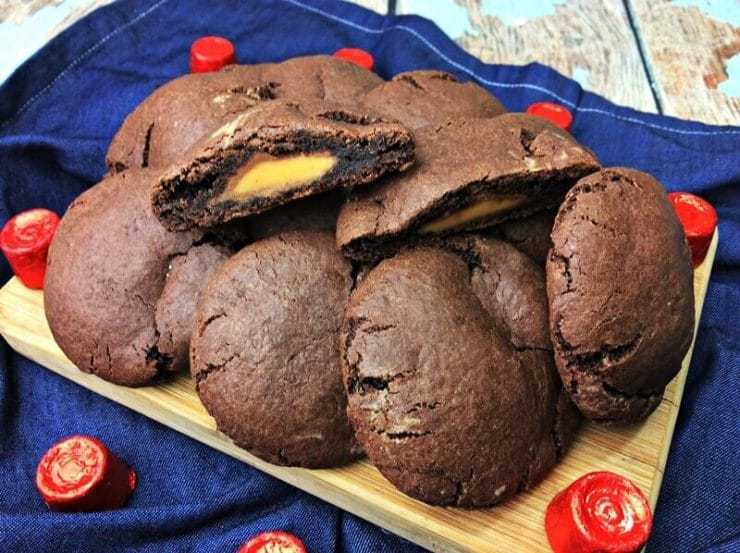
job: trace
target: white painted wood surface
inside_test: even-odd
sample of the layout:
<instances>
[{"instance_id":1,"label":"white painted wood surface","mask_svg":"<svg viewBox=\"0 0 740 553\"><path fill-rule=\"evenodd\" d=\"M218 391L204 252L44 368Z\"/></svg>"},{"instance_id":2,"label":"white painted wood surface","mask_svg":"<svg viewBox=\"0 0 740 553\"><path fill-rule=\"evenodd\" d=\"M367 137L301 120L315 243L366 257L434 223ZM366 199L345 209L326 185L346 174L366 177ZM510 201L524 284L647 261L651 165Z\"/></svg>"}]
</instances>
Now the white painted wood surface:
<instances>
[{"instance_id":1,"label":"white painted wood surface","mask_svg":"<svg viewBox=\"0 0 740 553\"><path fill-rule=\"evenodd\" d=\"M398 13L416 14L431 18L464 49L486 61L493 63L523 64L532 61L540 61L579 81L585 89L596 92L617 103L647 111L661 111L666 114L714 124L740 124L740 0L514 0L398 0Z\"/></svg>"},{"instance_id":2,"label":"white painted wood surface","mask_svg":"<svg viewBox=\"0 0 740 553\"><path fill-rule=\"evenodd\" d=\"M740 125L740 0L689 1L629 0L630 9L634 14L635 27L645 50L648 70L653 76L657 95L664 113L679 117L720 124Z\"/></svg>"},{"instance_id":3,"label":"white painted wood surface","mask_svg":"<svg viewBox=\"0 0 740 553\"><path fill-rule=\"evenodd\" d=\"M511 2L484 2L480 0L443 0L432 2L424 0L398 0L398 13L415 13L428 17L438 13L438 23L445 32L467 51L485 62L521 65L536 61L545 64L578 81L586 89L600 94L617 103L645 111L656 112L656 106L623 4L615 1L574 0L564 3L542 2Z\"/></svg>"},{"instance_id":4,"label":"white painted wood surface","mask_svg":"<svg viewBox=\"0 0 740 553\"><path fill-rule=\"evenodd\" d=\"M350 0L351 2L362 6L382 14L387 14L388 12L389 4L387 0Z\"/></svg>"}]
</instances>

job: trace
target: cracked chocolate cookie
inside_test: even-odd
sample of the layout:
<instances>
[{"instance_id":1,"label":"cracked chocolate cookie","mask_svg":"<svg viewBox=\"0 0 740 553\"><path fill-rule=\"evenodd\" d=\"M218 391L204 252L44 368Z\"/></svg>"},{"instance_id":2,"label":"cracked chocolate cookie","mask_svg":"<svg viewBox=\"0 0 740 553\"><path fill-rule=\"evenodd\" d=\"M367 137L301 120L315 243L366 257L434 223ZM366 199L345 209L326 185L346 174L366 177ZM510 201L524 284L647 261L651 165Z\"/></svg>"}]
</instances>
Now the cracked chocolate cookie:
<instances>
[{"instance_id":1,"label":"cracked chocolate cookie","mask_svg":"<svg viewBox=\"0 0 740 553\"><path fill-rule=\"evenodd\" d=\"M352 286L352 268L336 249L331 232L304 231L285 233L249 245L224 263L209 283L199 304L191 344L191 372L196 380L199 397L222 431L239 445L262 459L276 464L309 467L330 467L350 461L360 453L346 414L346 399L342 385L338 338L343 310Z\"/></svg>"},{"instance_id":2,"label":"cracked chocolate cookie","mask_svg":"<svg viewBox=\"0 0 740 553\"><path fill-rule=\"evenodd\" d=\"M414 145L411 133L399 124L370 114L323 102L297 104L289 102L271 102L254 108L240 115L210 135L183 156L183 161L169 168L154 188L152 198L154 209L162 223L171 230L181 230L194 227L210 227L238 217L263 212L297 199L336 189L351 188L369 183L388 173L407 169L414 160Z\"/></svg>"},{"instance_id":3,"label":"cracked chocolate cookie","mask_svg":"<svg viewBox=\"0 0 740 553\"><path fill-rule=\"evenodd\" d=\"M277 99L307 100L312 99L356 103L362 95L383 81L378 76L355 65L329 56L309 56L289 60L281 63L250 65L230 65L218 72L185 75L163 85L142 102L125 120L112 141L106 159L109 169L114 172L129 168L145 167L162 168L177 160L181 154L205 135L215 130L240 113L262 102Z\"/></svg>"},{"instance_id":4,"label":"cracked chocolate cookie","mask_svg":"<svg viewBox=\"0 0 740 553\"><path fill-rule=\"evenodd\" d=\"M435 127L428 127L416 132L416 164L410 171L387 179L343 206L337 224L337 242L346 256L360 260L372 260L398 250L401 244L415 241L421 236L440 235L481 228L559 205L567 189L579 178L599 169L598 161L588 149L578 144L570 135L543 119L522 114L506 114L490 119L453 120Z\"/></svg>"},{"instance_id":5,"label":"cracked chocolate cookie","mask_svg":"<svg viewBox=\"0 0 740 553\"><path fill-rule=\"evenodd\" d=\"M557 210L547 210L519 219L505 221L493 229L498 236L510 243L533 259L540 267L544 269L551 244L550 235Z\"/></svg>"},{"instance_id":6,"label":"cracked chocolate cookie","mask_svg":"<svg viewBox=\"0 0 740 553\"><path fill-rule=\"evenodd\" d=\"M172 370L180 370L188 368L189 346L196 306L201 293L209 279L222 263L228 259L230 252L226 248L207 243L192 247L185 254L175 257L170 263L164 287L156 305L155 314L156 327L160 333L159 348L160 354L172 358Z\"/></svg>"},{"instance_id":7,"label":"cracked chocolate cookie","mask_svg":"<svg viewBox=\"0 0 740 553\"><path fill-rule=\"evenodd\" d=\"M155 312L166 282L169 265L187 252L203 236L197 232L170 233L160 225L151 209L150 192L155 177L150 171L134 170L110 176L80 196L71 204L63 218L50 248L45 284L45 311L51 330L59 346L80 369L116 383L135 386L146 384L161 372L175 369L186 362L183 352L171 347L169 335L159 327Z\"/></svg>"},{"instance_id":8,"label":"cracked chocolate cookie","mask_svg":"<svg viewBox=\"0 0 740 553\"><path fill-rule=\"evenodd\" d=\"M552 233L553 248L547 262L547 288L550 305L551 334L557 366L564 385L583 414L593 420L608 422L634 422L646 418L660 403L664 388L677 373L692 341L694 325L694 296L690 253L680 224L661 185L651 176L631 169L609 168L582 179L569 191L557 215Z\"/></svg>"},{"instance_id":9,"label":"cracked chocolate cookie","mask_svg":"<svg viewBox=\"0 0 740 553\"><path fill-rule=\"evenodd\" d=\"M485 118L494 117L507 111L494 96L473 82L460 82L453 74L432 70L407 71L397 75L391 81L380 84L371 90L362 101L364 105L384 115L398 120L410 128L415 130L430 125L438 125L451 118Z\"/></svg>"},{"instance_id":10,"label":"cracked chocolate cookie","mask_svg":"<svg viewBox=\"0 0 740 553\"><path fill-rule=\"evenodd\" d=\"M365 94L384 81L375 73L362 68L355 64L332 56L316 55L289 59L280 63L264 64L263 81L276 83L278 90L277 98L298 101L319 100L350 105L357 105Z\"/></svg>"},{"instance_id":11,"label":"cracked chocolate cookie","mask_svg":"<svg viewBox=\"0 0 740 553\"><path fill-rule=\"evenodd\" d=\"M353 292L345 313L341 336L343 375L348 397L348 412L358 439L371 461L401 491L430 504L474 507L495 504L537 484L571 444L580 418L563 389L554 367L547 323L547 303L543 273L527 256L504 242L472 236L447 240L444 247L410 249L383 261L366 275Z\"/></svg>"}]
</instances>

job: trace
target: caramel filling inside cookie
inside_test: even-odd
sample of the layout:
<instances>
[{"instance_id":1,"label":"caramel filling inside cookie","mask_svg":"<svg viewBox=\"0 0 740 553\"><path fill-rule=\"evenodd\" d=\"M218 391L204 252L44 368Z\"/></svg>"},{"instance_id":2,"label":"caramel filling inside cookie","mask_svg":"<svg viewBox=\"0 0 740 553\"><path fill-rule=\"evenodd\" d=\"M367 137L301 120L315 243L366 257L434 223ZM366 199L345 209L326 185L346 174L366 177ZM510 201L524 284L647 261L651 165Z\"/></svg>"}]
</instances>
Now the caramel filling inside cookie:
<instances>
[{"instance_id":1,"label":"caramel filling inside cookie","mask_svg":"<svg viewBox=\"0 0 740 553\"><path fill-rule=\"evenodd\" d=\"M338 161L337 157L327 152L316 152L318 153L301 154L279 157L261 153L255 155L228 180L222 199L245 197L265 192L272 192L281 191L312 182L322 177L332 170Z\"/></svg>"},{"instance_id":2,"label":"caramel filling inside cookie","mask_svg":"<svg viewBox=\"0 0 740 553\"><path fill-rule=\"evenodd\" d=\"M525 203L528 198L523 195L501 195L478 201L458 211L432 221L421 227L418 231L423 234L442 232L458 228L479 220L508 211Z\"/></svg>"}]
</instances>

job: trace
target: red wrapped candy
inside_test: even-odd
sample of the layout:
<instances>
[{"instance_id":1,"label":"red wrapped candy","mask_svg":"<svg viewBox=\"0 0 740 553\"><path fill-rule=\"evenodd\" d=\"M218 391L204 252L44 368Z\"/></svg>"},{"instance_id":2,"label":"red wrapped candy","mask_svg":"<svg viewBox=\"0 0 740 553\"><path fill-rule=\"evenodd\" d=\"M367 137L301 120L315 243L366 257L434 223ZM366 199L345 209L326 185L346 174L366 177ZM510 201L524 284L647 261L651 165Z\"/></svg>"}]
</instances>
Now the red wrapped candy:
<instances>
[{"instance_id":1,"label":"red wrapped candy","mask_svg":"<svg viewBox=\"0 0 740 553\"><path fill-rule=\"evenodd\" d=\"M198 39L192 44L190 52L190 68L192 73L209 72L217 71L227 65L233 64L236 62L234 45L227 39L219 36L206 36Z\"/></svg>"},{"instance_id":2,"label":"red wrapped candy","mask_svg":"<svg viewBox=\"0 0 740 553\"><path fill-rule=\"evenodd\" d=\"M274 552L287 553L307 553L307 549L301 540L292 534L282 531L272 531L260 533L252 538L240 548L238 553L270 553Z\"/></svg>"},{"instance_id":3,"label":"red wrapped candy","mask_svg":"<svg viewBox=\"0 0 740 553\"><path fill-rule=\"evenodd\" d=\"M15 275L29 288L38 289L43 288L48 249L58 226L60 219L55 213L46 209L37 208L20 213L10 219L0 232L0 248L8 260Z\"/></svg>"},{"instance_id":4,"label":"red wrapped candy","mask_svg":"<svg viewBox=\"0 0 740 553\"><path fill-rule=\"evenodd\" d=\"M718 216L713 206L701 198L692 194L683 192L674 192L667 195L684 229L692 254L692 262L694 267L700 265L706 255L718 222Z\"/></svg>"},{"instance_id":5,"label":"red wrapped candy","mask_svg":"<svg viewBox=\"0 0 740 553\"><path fill-rule=\"evenodd\" d=\"M343 48L336 51L333 55L334 57L351 62L372 72L374 65L374 59L372 55L366 51L358 48Z\"/></svg>"},{"instance_id":6,"label":"red wrapped candy","mask_svg":"<svg viewBox=\"0 0 740 553\"><path fill-rule=\"evenodd\" d=\"M570 111L562 105L550 102L540 102L532 104L527 108L526 113L532 115L544 118L548 120L557 126L569 132L573 121L573 117Z\"/></svg>"},{"instance_id":7,"label":"red wrapped candy","mask_svg":"<svg viewBox=\"0 0 740 553\"><path fill-rule=\"evenodd\" d=\"M554 553L631 553L639 551L648 539L652 525L652 516L647 498L630 480L610 472L593 472L581 477L555 496L547 508L545 519L545 530Z\"/></svg>"},{"instance_id":8,"label":"red wrapped candy","mask_svg":"<svg viewBox=\"0 0 740 553\"><path fill-rule=\"evenodd\" d=\"M44 501L51 510L69 512L96 511L115 509L123 506L128 500L136 485L136 473L108 450L106 446L96 438L78 435L67 438L57 443L48 450L39 463L36 475L36 485Z\"/></svg>"}]
</instances>

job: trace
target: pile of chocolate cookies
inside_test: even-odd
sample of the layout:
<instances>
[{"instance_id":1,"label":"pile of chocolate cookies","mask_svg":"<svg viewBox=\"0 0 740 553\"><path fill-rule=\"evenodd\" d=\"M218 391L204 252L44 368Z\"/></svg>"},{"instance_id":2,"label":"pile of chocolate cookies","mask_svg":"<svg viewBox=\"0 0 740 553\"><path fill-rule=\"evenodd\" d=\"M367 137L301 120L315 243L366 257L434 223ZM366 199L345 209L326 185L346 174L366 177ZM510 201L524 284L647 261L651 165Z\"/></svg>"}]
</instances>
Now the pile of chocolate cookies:
<instances>
[{"instance_id":1,"label":"pile of chocolate cookies","mask_svg":"<svg viewBox=\"0 0 740 553\"><path fill-rule=\"evenodd\" d=\"M687 241L660 184L649 175L625 168L601 168L593 153L544 119L508 112L484 89L439 71L411 71L386 82L373 73L332 57L312 56L274 64L227 67L219 72L186 75L159 88L126 119L107 152L108 175L69 206L51 248L45 287L46 314L57 343L79 368L121 385L140 386L189 367L202 402L225 434L254 454L275 464L329 468L365 455L403 492L432 504L474 507L494 504L536 484L558 462L574 439L581 417L610 424L639 422L655 409L690 345L694 324L692 272Z\"/></svg>"}]
</instances>

